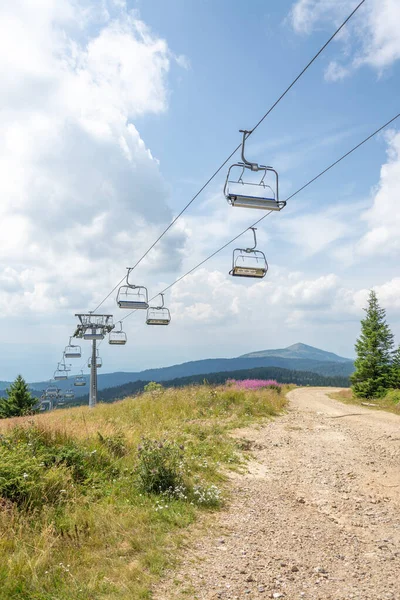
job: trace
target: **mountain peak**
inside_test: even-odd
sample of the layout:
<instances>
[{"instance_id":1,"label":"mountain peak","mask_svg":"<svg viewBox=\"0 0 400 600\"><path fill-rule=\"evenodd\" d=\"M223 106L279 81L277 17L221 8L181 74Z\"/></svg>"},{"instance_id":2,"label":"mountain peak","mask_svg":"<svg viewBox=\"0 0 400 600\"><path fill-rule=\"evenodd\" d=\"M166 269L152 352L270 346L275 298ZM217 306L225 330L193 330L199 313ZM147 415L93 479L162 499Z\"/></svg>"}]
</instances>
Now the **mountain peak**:
<instances>
[{"instance_id":1,"label":"mountain peak","mask_svg":"<svg viewBox=\"0 0 400 600\"><path fill-rule=\"evenodd\" d=\"M315 347L304 344L305 343L298 342L287 347L286 350L304 350L302 349L309 350L320 350L316 348Z\"/></svg>"},{"instance_id":2,"label":"mountain peak","mask_svg":"<svg viewBox=\"0 0 400 600\"><path fill-rule=\"evenodd\" d=\"M273 349L254 352L241 356L244 358L278 357L285 358L301 358L315 360L323 362L345 362L351 360L326 351L325 351L303 343L299 342L282 349Z\"/></svg>"}]
</instances>

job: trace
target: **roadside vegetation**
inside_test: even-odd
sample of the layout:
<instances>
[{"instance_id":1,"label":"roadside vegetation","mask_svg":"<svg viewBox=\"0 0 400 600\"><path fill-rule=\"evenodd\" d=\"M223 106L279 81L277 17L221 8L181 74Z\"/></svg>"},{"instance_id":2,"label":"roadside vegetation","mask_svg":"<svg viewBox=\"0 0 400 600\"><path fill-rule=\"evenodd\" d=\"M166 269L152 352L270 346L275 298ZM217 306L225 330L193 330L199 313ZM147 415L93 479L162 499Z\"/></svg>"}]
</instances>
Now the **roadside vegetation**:
<instances>
[{"instance_id":1,"label":"roadside vegetation","mask_svg":"<svg viewBox=\"0 0 400 600\"><path fill-rule=\"evenodd\" d=\"M355 395L351 389L345 389L328 395L332 398L338 400L346 404L350 404L354 405L363 406L373 409L383 410L400 415L400 390L389 390L384 397L378 398L361 398Z\"/></svg>"},{"instance_id":2,"label":"roadside vegetation","mask_svg":"<svg viewBox=\"0 0 400 600\"><path fill-rule=\"evenodd\" d=\"M244 459L240 442L228 434L233 429L271 418L284 409L286 387L240 388L236 385L213 387L207 385L165 390L157 384L149 386L142 395L113 404L100 404L93 410L82 407L27 417L3 419L0 423L0 598L18 600L126 600L151 598L151 587L166 567L173 565L177 551L187 534L187 528L203 512L217 509L225 500L224 471L239 468Z\"/></svg>"}]
</instances>

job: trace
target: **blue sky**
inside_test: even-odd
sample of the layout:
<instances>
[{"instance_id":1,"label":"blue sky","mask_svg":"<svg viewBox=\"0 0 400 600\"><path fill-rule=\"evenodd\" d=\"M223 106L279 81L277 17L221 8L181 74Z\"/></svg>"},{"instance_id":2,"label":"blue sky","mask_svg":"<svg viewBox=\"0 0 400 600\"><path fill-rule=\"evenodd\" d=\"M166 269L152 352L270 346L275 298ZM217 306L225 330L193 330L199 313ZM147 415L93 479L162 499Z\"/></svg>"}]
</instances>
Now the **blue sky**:
<instances>
[{"instance_id":1,"label":"blue sky","mask_svg":"<svg viewBox=\"0 0 400 600\"><path fill-rule=\"evenodd\" d=\"M0 153L3 235L0 263L1 338L3 351L0 379L11 379L20 371L31 381L50 377L73 330L75 312L93 309L168 223L240 141L238 129L252 127L357 3L355 1L309 0L243 3L175 0L124 1L120 0L42 0L34 7L26 0L0 9L3 82L0 125L5 143ZM172 289L166 297L174 320L169 328L146 328L141 314L126 321L129 345L115 349L103 344L104 371L133 370L213 356L234 356L246 352L303 341L351 357L368 288L375 287L400 343L400 279L398 275L399 242L400 138L397 125L380 135L291 201L285 210L266 219L258 231L259 246L266 253L271 270L262 282L232 280L228 275L232 251L228 249ZM396 0L367 0L338 40L334 41L248 141L248 155L262 164L272 164L279 172L283 199L398 111L400 60L400 10ZM257 211L229 208L222 194L225 171L218 176L136 272L138 283L148 285L152 296L261 216ZM102 308L122 318L112 296Z\"/></svg>"}]
</instances>

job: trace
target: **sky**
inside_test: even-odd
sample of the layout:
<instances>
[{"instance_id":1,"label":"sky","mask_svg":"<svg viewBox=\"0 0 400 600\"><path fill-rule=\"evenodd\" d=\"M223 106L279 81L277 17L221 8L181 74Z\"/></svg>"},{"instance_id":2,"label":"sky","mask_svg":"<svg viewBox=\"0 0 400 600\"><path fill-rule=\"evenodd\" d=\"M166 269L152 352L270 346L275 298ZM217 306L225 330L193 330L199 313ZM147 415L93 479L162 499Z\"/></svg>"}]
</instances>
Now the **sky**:
<instances>
[{"instance_id":1,"label":"sky","mask_svg":"<svg viewBox=\"0 0 400 600\"><path fill-rule=\"evenodd\" d=\"M254 0L250 5L222 0L18 0L0 5L0 134L1 239L0 244L0 380L11 380L20 372L30 381L50 379L75 328L77 312L93 310L139 258L240 142L239 129L251 129L357 4L355 0ZM267 256L270 271L262 281L229 277L233 248L251 244L251 231L170 289L164 298L173 318L169 327L147 327L143 310L123 322L129 341L125 347L100 346L104 372L131 371L211 357L226 357L301 342L352 357L369 289L375 289L399 344L400 340L400 237L400 119L294 198L281 211L271 214L257 229L258 246ZM367 0L354 17L250 138L245 149L250 160L273 166L279 173L281 199L287 197L399 111L400 73L399 0ZM262 216L259 211L229 206L223 195L225 167L132 274L136 284L147 286L152 297ZM100 309L113 315L116 322L128 313L118 308L113 293ZM90 351L89 342L82 342L83 360L74 361L74 373L83 368Z\"/></svg>"}]
</instances>

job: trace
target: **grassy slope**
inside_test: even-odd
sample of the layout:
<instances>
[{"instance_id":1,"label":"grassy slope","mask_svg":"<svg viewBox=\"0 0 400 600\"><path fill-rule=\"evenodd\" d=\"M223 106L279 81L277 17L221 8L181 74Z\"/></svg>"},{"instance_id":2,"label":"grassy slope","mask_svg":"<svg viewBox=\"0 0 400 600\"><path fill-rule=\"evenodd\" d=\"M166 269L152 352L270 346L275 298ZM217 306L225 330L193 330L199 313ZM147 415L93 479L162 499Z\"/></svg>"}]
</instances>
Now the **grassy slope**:
<instances>
[{"instance_id":1,"label":"grassy slope","mask_svg":"<svg viewBox=\"0 0 400 600\"><path fill-rule=\"evenodd\" d=\"M358 405L362 405L368 408L379 410L383 410L397 414L400 414L400 405L398 401L398 397L394 397L389 394L383 398L375 399L365 399L354 396L351 389L346 389L335 393L330 393L329 396L346 404Z\"/></svg>"},{"instance_id":2,"label":"grassy slope","mask_svg":"<svg viewBox=\"0 0 400 600\"><path fill-rule=\"evenodd\" d=\"M13 442L0 444L0 484L14 472L17 489L30 484L30 510L0 499L0 598L16 600L114 600L151 599L151 586L166 566L171 566L187 527L203 509L181 500L168 500L140 494L134 478L138 444L142 435L155 439L169 438L185 445L185 461L187 474L194 481L223 485L222 468L239 464L242 459L239 445L229 435L229 430L279 414L285 403L285 395L271 390L245 392L223 387L196 386L177 390L171 388L159 394L149 393L111 405L103 403L92 410L82 407L40 415L29 419L12 419L0 422L1 432ZM98 432L106 439L123 440L128 452L120 457L99 441ZM64 459L49 469L40 462L51 451ZM79 458L78 477L72 467ZM28 433L20 432L21 422Z\"/></svg>"}]
</instances>

